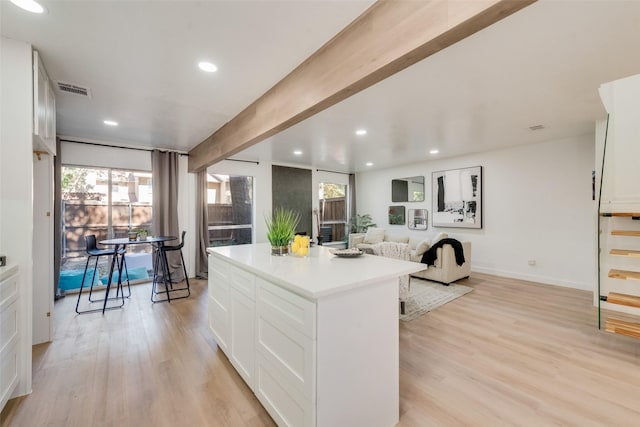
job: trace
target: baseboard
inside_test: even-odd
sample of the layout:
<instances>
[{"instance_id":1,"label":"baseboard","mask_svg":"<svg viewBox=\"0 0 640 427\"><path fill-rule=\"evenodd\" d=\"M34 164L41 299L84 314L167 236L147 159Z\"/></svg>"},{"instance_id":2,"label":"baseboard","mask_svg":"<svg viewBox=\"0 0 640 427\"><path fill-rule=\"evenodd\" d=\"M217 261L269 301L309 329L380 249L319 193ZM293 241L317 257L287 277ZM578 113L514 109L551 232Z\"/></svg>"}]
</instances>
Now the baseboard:
<instances>
[{"instance_id":1,"label":"baseboard","mask_svg":"<svg viewBox=\"0 0 640 427\"><path fill-rule=\"evenodd\" d=\"M475 272L493 275L497 276L517 279L558 286L589 291L593 291L595 285L591 285L586 283L576 282L550 277L531 274L525 274L516 272L497 269L477 266L472 265L471 268L472 273Z\"/></svg>"}]
</instances>

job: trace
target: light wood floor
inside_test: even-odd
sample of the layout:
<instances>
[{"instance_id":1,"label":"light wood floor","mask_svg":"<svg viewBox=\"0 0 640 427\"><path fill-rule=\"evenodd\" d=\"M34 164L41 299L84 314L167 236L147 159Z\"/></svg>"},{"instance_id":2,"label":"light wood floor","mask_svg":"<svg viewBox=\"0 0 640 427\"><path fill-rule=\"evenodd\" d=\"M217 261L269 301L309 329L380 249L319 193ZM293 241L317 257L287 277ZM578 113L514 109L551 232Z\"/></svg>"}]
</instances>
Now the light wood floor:
<instances>
[{"instance_id":1,"label":"light wood floor","mask_svg":"<svg viewBox=\"0 0 640 427\"><path fill-rule=\"evenodd\" d=\"M459 282L474 287L474 291L412 322L400 324L400 426L635 426L640 425L640 340L598 331L591 293L474 273L471 279ZM57 302L55 342L34 347L33 395L10 401L2 414L1 426L262 426L274 424L219 350L206 326L206 282L193 280L193 297L170 304L150 304L148 284L135 286L133 296L124 309L101 314L73 315L74 296Z\"/></svg>"}]
</instances>

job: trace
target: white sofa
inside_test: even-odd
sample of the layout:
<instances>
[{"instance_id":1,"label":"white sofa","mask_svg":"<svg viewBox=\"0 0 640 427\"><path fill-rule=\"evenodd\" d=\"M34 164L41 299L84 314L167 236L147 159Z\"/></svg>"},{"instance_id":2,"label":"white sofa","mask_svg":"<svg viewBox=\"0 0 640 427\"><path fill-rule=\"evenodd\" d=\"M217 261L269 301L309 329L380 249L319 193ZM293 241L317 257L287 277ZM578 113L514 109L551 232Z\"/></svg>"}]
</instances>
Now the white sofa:
<instances>
[{"instance_id":1,"label":"white sofa","mask_svg":"<svg viewBox=\"0 0 640 427\"><path fill-rule=\"evenodd\" d=\"M471 242L463 241L462 244L465 261L461 266L457 265L453 248L450 244L446 244L436 250L437 257L434 265L411 275L413 276L441 283L447 285L463 278L469 277L470 273L471 257ZM369 253L373 253L373 245L382 242L387 242L408 243L410 247L410 257L411 261L420 263L424 252L433 244L442 238L449 237L444 233L440 233L431 239L426 236L423 238L419 238L392 234L381 228L375 229L370 228L368 233L350 233L349 238L348 248L358 248Z\"/></svg>"}]
</instances>

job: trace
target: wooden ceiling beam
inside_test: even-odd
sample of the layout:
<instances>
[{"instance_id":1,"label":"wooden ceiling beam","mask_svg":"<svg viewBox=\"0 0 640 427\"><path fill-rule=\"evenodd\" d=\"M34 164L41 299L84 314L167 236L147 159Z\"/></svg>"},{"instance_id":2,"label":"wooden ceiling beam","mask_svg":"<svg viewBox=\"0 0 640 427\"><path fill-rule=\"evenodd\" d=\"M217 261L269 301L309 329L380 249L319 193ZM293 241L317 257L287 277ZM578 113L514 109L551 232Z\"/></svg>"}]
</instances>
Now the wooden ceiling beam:
<instances>
[{"instance_id":1,"label":"wooden ceiling beam","mask_svg":"<svg viewBox=\"0 0 640 427\"><path fill-rule=\"evenodd\" d=\"M194 172L227 158L319 112L457 42L531 4L537 0L380 0L372 6L274 86L235 117L189 152L189 171Z\"/></svg>"}]
</instances>

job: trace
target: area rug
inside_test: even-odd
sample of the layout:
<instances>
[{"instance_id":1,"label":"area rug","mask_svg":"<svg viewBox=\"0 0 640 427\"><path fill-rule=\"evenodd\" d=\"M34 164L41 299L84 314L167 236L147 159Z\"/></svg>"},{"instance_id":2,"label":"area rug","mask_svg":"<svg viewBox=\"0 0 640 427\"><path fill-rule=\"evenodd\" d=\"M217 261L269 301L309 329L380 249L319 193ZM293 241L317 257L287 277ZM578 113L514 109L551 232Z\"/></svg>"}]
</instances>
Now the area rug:
<instances>
[{"instance_id":1,"label":"area rug","mask_svg":"<svg viewBox=\"0 0 640 427\"><path fill-rule=\"evenodd\" d=\"M400 320L407 322L415 319L430 311L431 311L447 303L472 291L473 288L466 286L453 283L447 286L437 283L411 277L410 282L410 290L408 298L405 304L405 314L400 316Z\"/></svg>"}]
</instances>

